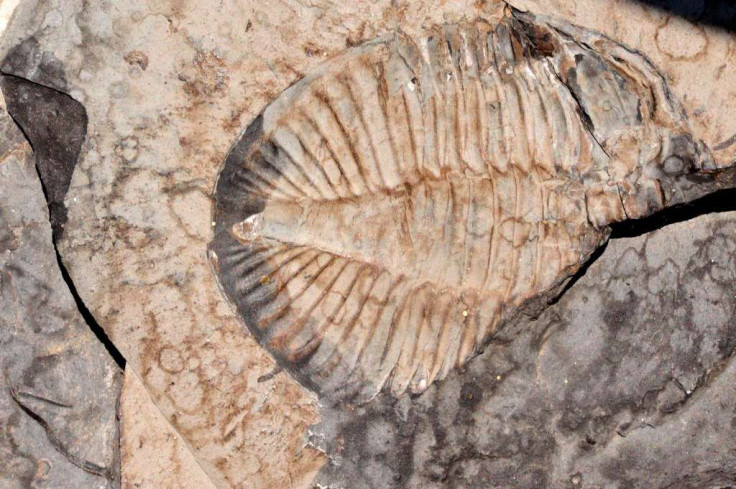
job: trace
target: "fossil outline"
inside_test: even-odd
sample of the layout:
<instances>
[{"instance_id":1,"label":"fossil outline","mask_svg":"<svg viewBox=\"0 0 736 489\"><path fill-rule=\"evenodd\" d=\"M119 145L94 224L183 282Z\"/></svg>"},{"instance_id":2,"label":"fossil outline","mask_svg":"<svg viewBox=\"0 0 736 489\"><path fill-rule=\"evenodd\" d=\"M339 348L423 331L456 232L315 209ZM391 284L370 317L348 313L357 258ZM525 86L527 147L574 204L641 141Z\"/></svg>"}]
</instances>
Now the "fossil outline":
<instances>
[{"instance_id":1,"label":"fossil outline","mask_svg":"<svg viewBox=\"0 0 736 489\"><path fill-rule=\"evenodd\" d=\"M664 79L644 57L599 34L547 18L507 9L501 19L434 26L419 40L398 32L346 50L281 93L249 126L229 154L216 185L215 237L209 248L219 284L256 338L296 380L329 399L367 401L387 386L396 397L407 389L418 394L478 353L494 332L521 312L541 309L609 236L611 223L642 217L733 184L732 170L717 168L703 144L693 140L686 116L668 91Z\"/></svg>"}]
</instances>

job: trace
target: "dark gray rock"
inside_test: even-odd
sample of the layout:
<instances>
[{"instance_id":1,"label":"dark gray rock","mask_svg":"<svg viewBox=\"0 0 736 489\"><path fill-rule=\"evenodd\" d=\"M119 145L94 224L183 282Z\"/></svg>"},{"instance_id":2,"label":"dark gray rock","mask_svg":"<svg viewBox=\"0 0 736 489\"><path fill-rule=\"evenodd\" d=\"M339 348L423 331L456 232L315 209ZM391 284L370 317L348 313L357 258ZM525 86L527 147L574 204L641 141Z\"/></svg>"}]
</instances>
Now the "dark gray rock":
<instances>
[{"instance_id":1,"label":"dark gray rock","mask_svg":"<svg viewBox=\"0 0 736 489\"><path fill-rule=\"evenodd\" d=\"M317 478L322 485L347 488L434 487L471 488L717 488L736 484L736 363L732 359L736 338L736 213L706 215L637 237L615 239L582 278L536 320L531 318L503 331L463 372L458 372L420 396L395 400L380 396L371 403L348 411L323 409L323 423L313 428L312 442L326 451L331 459Z\"/></svg>"},{"instance_id":2,"label":"dark gray rock","mask_svg":"<svg viewBox=\"0 0 736 489\"><path fill-rule=\"evenodd\" d=\"M121 372L84 321L61 274L52 242L47 206L34 164L34 157L22 134L5 111L0 111L0 285L0 488L50 487L97 488L119 487L119 454L116 410L121 384Z\"/></svg>"},{"instance_id":3,"label":"dark gray rock","mask_svg":"<svg viewBox=\"0 0 736 489\"><path fill-rule=\"evenodd\" d=\"M31 37L11 50L3 61L0 83L6 102L8 112L22 129L36 156L36 164L48 205L54 240L60 239L67 220L67 209L64 202L79 155L86 136L88 119L84 106L62 91L67 87L61 62L50 53L43 52L35 38Z\"/></svg>"}]
</instances>

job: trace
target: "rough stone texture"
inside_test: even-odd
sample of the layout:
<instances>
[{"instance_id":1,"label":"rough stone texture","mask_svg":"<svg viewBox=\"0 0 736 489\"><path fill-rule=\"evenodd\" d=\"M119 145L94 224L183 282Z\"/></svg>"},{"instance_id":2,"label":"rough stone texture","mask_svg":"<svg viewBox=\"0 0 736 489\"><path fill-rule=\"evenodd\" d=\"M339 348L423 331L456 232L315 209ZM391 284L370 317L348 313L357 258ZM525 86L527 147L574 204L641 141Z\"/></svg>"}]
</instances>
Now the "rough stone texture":
<instances>
[{"instance_id":1,"label":"rough stone texture","mask_svg":"<svg viewBox=\"0 0 736 489\"><path fill-rule=\"evenodd\" d=\"M12 18L15 9L20 2L20 0L2 0L0 3L0 35L5 32L5 30L9 22Z\"/></svg>"},{"instance_id":2,"label":"rough stone texture","mask_svg":"<svg viewBox=\"0 0 736 489\"><path fill-rule=\"evenodd\" d=\"M191 452L218 487L305 487L325 458L303 445L308 425L318 419L314 399L286 375L269 376L275 365L242 328L221 297L206 263L205 245L211 238L211 195L216 174L237 134L280 92L332 55L399 26L415 34L422 26L483 16L484 3L469 0L441 2L334 2L326 0L264 2L227 0L159 0L114 2L71 0L23 1L2 43L2 55L33 36L42 51L51 53L63 66L69 94L84 104L90 118L88 136L66 202L70 214L61 251L82 297L124 354L164 416L182 436ZM512 384L503 376L512 366L537 356L531 337L506 348L496 344L496 373L480 359L470 363L481 370L456 378L444 424L452 424L462 391L469 406L482 395L483 402L501 402L473 428L449 431L442 443L449 453L437 469L422 463L426 445L417 444L417 455L410 450L413 438L433 436L431 416L411 407L406 397L399 404L411 418L399 426L399 441L391 452L369 458L370 451L380 452L380 442L395 443L391 418L370 433L371 445L361 444L364 474L387 474L409 480L425 470L442 472L447 460L457 460L455 468L468 466L456 484L470 486L462 477L472 477L474 446L491 464L499 446L518 462L526 452L541 465L546 444L557 444L573 454L581 435L573 433L556 441L546 434L551 418L564 414L516 402L511 394L496 401L490 385L502 374L496 391L538 389L534 384ZM687 33L708 38L707 52L684 60L658 53L680 99L724 164L732 160L734 86L733 36L684 23ZM664 32L683 23L656 10L625 6L621 1L572 0L557 13L584 25L583 10L604 30L654 56L654 36L662 23ZM337 428L344 416L356 416L353 439L346 430L332 452L338 462L342 445L344 475L353 473L345 460L359 460L346 441L360 441L364 420L359 410L350 414L328 413L325 422ZM684 380L701 375L676 358L662 356L664 362L671 361ZM520 468L508 459L498 458L498 478ZM619 387L630 399L647 391L636 382ZM705 334L692 339L714 358L723 357L714 346L706 347ZM605 405L616 386L596 386ZM473 377L483 373L483 395L474 394ZM536 481L534 467L527 465L517 475ZM575 481L564 466L554 480ZM677 402L679 386L669 381L668 394ZM690 337L681 333L673 343L679 350ZM525 428L512 431L522 416L531 416ZM563 380L553 391L564 399L567 391ZM323 479L341 476L330 466ZM646 434L644 427L622 439ZM560 360L557 370L575 367ZM462 451L471 438L466 463ZM604 10L619 21L609 23L605 15ZM583 409L582 420L595 415ZM381 461L394 463L399 473ZM543 438L534 438L537 425ZM640 365L628 365L635 374Z\"/></svg>"},{"instance_id":3,"label":"rough stone texture","mask_svg":"<svg viewBox=\"0 0 736 489\"><path fill-rule=\"evenodd\" d=\"M121 397L121 441L122 489L212 489L216 487L203 471L179 434L175 432L153 402L138 376L129 367L125 372L124 382Z\"/></svg>"},{"instance_id":4,"label":"rough stone texture","mask_svg":"<svg viewBox=\"0 0 736 489\"><path fill-rule=\"evenodd\" d=\"M395 400L385 397L351 412L322 412L323 424L314 429L313 441L332 456L317 480L326 486L347 488L388 487L623 488L717 487L736 483L736 363L732 358L736 341L736 213L710 215L676 224L640 237L615 239L581 279L535 321L530 319L503 331L464 372L456 373L418 397Z\"/></svg>"},{"instance_id":5,"label":"rough stone texture","mask_svg":"<svg viewBox=\"0 0 736 489\"><path fill-rule=\"evenodd\" d=\"M0 457L0 488L48 487L111 488L119 486L118 426L116 412L122 377L120 371L83 319L61 274L52 242L47 205L35 167L35 158L21 132L2 107L0 114L0 278Z\"/></svg>"}]
</instances>

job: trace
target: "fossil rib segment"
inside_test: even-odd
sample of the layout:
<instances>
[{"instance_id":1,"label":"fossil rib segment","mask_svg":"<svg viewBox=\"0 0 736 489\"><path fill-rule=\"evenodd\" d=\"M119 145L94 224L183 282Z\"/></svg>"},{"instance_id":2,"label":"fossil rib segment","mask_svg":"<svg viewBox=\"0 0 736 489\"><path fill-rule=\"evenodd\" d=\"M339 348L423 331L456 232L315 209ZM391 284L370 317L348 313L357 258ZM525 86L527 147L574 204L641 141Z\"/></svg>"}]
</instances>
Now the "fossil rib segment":
<instances>
[{"instance_id":1,"label":"fossil rib segment","mask_svg":"<svg viewBox=\"0 0 736 489\"><path fill-rule=\"evenodd\" d=\"M330 398L368 400L386 385L396 396L406 390L420 392L477 353L504 321L553 295L607 237L609 223L643 216L692 197L691 175L708 169L708 152L692 140L686 119L654 68L640 56L595 33L510 11L501 20L437 26L417 40L399 33L349 49L285 91L248 128L230 154L217 184L216 236L211 246L214 266L223 289L258 340L298 381Z\"/></svg>"}]
</instances>

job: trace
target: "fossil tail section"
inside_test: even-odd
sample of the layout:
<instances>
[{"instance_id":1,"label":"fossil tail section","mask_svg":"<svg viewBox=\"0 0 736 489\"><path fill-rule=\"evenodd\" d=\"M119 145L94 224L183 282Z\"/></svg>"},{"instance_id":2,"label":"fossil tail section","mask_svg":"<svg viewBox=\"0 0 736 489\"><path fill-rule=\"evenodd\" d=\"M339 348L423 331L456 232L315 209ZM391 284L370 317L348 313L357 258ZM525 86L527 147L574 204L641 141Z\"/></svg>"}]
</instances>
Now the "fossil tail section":
<instances>
[{"instance_id":1,"label":"fossil tail section","mask_svg":"<svg viewBox=\"0 0 736 489\"><path fill-rule=\"evenodd\" d=\"M594 210L593 223L603 225L629 218L642 218L669 206L692 201L700 196L725 188L734 187L733 169L718 168L706 146L692 137L692 130L683 108L669 90L663 76L647 58L605 36L552 18L515 11L514 16L538 53L548 59L557 75L575 99L586 126L609 157L608 171L611 185L601 193L617 193L621 203L618 213L609 204Z\"/></svg>"}]
</instances>

